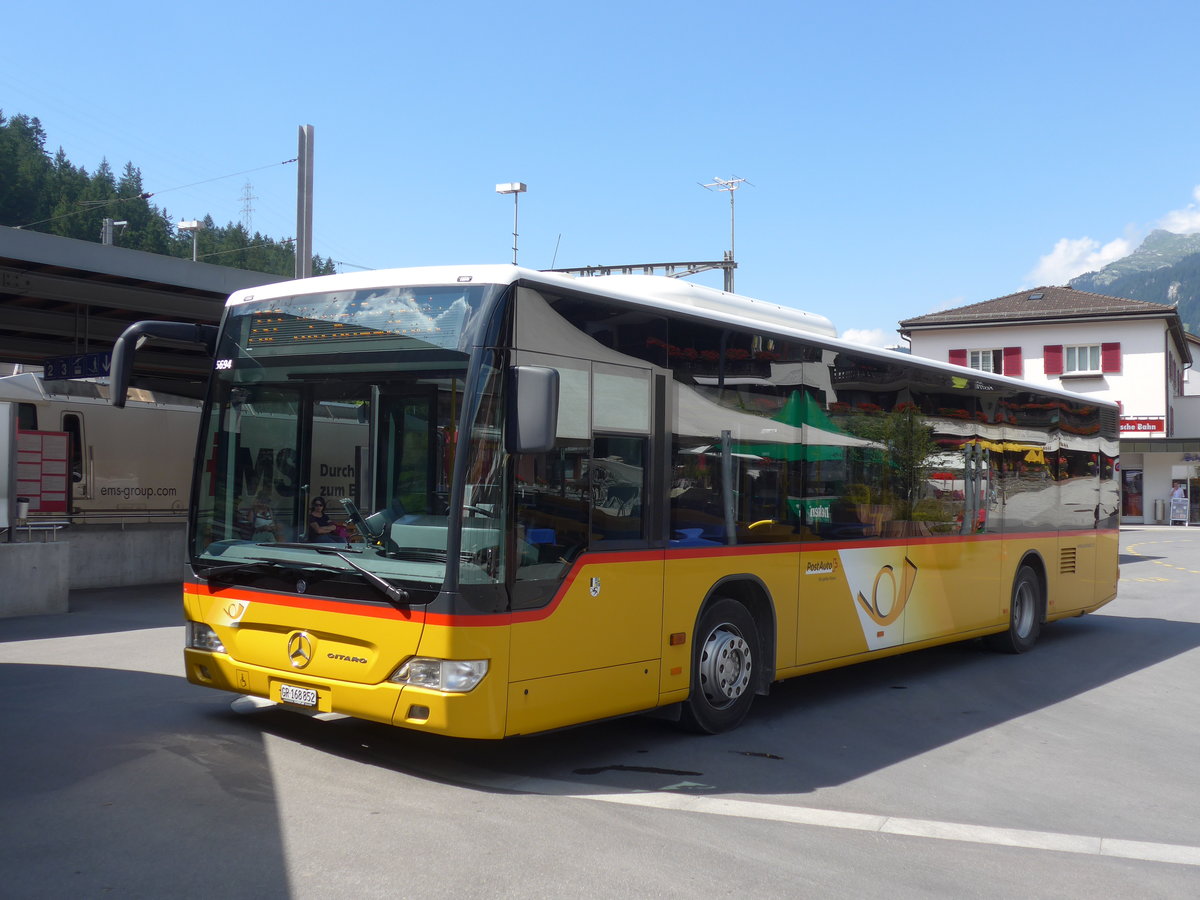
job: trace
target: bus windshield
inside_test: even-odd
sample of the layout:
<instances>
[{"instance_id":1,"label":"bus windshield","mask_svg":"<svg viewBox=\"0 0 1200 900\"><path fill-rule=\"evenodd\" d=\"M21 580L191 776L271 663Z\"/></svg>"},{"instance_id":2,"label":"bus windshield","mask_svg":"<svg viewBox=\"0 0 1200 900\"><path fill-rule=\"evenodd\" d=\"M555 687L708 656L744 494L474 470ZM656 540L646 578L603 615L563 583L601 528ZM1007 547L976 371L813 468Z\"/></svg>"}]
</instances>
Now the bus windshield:
<instances>
[{"instance_id":1,"label":"bus windshield","mask_svg":"<svg viewBox=\"0 0 1200 900\"><path fill-rule=\"evenodd\" d=\"M191 522L191 555L198 572L212 579L224 572L270 587L272 580L320 582L323 595L369 596L380 579L403 588L416 599L431 599L447 575L448 529L461 526L461 582L493 582L497 576L500 541L498 377L489 351L475 350L501 290L492 284L322 293L231 305L223 326L202 434L203 459ZM471 428L471 456L462 509L451 509L451 486L460 429Z\"/></svg>"}]
</instances>

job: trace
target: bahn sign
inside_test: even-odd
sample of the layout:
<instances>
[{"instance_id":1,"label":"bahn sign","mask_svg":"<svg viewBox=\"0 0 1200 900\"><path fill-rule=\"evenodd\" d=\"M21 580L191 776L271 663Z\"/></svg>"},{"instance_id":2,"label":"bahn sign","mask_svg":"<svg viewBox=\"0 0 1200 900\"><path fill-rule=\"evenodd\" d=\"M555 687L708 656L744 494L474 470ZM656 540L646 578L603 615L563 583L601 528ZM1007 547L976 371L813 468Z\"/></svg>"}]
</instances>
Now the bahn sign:
<instances>
[{"instance_id":1,"label":"bahn sign","mask_svg":"<svg viewBox=\"0 0 1200 900\"><path fill-rule=\"evenodd\" d=\"M1121 417L1120 422L1120 436L1145 435L1150 434L1165 433L1166 429L1164 417Z\"/></svg>"}]
</instances>

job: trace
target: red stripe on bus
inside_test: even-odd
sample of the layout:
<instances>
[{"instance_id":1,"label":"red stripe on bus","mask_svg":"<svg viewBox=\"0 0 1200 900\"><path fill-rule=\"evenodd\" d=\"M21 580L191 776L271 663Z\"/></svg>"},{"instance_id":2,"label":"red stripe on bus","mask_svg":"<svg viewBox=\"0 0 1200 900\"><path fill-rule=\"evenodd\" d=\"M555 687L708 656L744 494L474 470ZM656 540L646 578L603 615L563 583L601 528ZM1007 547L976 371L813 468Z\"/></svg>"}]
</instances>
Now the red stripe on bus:
<instances>
[{"instance_id":1,"label":"red stripe on bus","mask_svg":"<svg viewBox=\"0 0 1200 900\"><path fill-rule=\"evenodd\" d=\"M468 627L491 627L538 621L551 617L584 567L656 560L709 559L777 554L825 552L864 547L923 545L1013 539L1030 540L1118 533L1116 529L1088 529L1068 532L1025 532L1021 533L932 536L890 539L791 543L609 552L586 554L577 559L549 603L542 607L508 613L452 614L429 613L419 608L406 610L347 601L259 591L233 587L215 589L200 583L187 583L184 588L192 593L219 599L227 598L306 610L320 611L443 626Z\"/></svg>"}]
</instances>

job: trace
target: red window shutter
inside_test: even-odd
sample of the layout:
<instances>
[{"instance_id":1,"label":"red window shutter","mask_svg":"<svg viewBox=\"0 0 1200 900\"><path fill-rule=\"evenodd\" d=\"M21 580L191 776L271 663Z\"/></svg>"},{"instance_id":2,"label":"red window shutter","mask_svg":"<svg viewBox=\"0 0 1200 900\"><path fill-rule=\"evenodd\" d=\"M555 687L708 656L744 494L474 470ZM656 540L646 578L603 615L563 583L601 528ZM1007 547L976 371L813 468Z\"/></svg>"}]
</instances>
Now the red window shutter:
<instances>
[{"instance_id":1,"label":"red window shutter","mask_svg":"<svg viewBox=\"0 0 1200 900\"><path fill-rule=\"evenodd\" d=\"M1102 372L1118 374L1121 372L1121 344L1118 342L1101 344L1101 364Z\"/></svg>"},{"instance_id":2,"label":"red window shutter","mask_svg":"<svg viewBox=\"0 0 1200 900\"><path fill-rule=\"evenodd\" d=\"M1063 372L1063 349L1062 345L1044 345L1044 370L1046 375L1061 375Z\"/></svg>"},{"instance_id":3,"label":"red window shutter","mask_svg":"<svg viewBox=\"0 0 1200 900\"><path fill-rule=\"evenodd\" d=\"M1003 350L1003 374L1009 376L1018 378L1022 377L1023 372L1022 351L1021 347L1005 347Z\"/></svg>"},{"instance_id":4,"label":"red window shutter","mask_svg":"<svg viewBox=\"0 0 1200 900\"><path fill-rule=\"evenodd\" d=\"M967 366L967 349L953 349L949 351L949 363L962 366Z\"/></svg>"}]
</instances>

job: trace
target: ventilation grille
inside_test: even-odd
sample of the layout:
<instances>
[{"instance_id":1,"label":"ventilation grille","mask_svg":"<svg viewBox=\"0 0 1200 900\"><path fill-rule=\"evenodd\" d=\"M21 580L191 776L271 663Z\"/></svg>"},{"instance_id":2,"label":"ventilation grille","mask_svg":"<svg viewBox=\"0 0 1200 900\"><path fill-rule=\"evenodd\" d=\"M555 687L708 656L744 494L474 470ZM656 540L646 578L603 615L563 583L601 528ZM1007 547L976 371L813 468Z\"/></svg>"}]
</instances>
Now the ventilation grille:
<instances>
[{"instance_id":1,"label":"ventilation grille","mask_svg":"<svg viewBox=\"0 0 1200 900\"><path fill-rule=\"evenodd\" d=\"M1060 551L1060 575L1072 575L1076 573L1077 553L1077 548L1071 547L1069 548L1062 548Z\"/></svg>"},{"instance_id":2,"label":"ventilation grille","mask_svg":"<svg viewBox=\"0 0 1200 900\"><path fill-rule=\"evenodd\" d=\"M1107 407L1101 407L1100 412L1100 423L1101 437L1114 440L1119 439L1119 416L1117 410Z\"/></svg>"}]
</instances>

